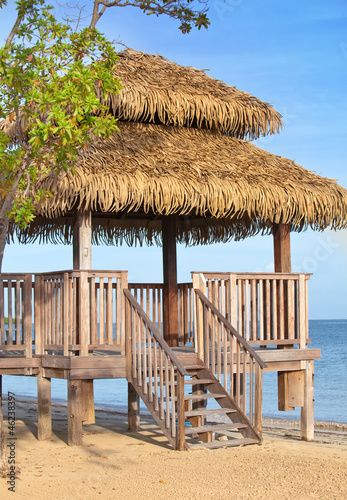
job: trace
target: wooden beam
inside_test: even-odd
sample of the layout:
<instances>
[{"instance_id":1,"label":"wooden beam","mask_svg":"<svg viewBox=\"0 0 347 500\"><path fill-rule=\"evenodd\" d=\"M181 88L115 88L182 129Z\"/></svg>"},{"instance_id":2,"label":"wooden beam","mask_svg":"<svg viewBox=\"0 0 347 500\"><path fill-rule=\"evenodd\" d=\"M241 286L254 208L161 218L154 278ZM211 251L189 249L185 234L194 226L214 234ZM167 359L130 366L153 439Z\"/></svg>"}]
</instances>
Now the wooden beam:
<instances>
[{"instance_id":1,"label":"wooden beam","mask_svg":"<svg viewBox=\"0 0 347 500\"><path fill-rule=\"evenodd\" d=\"M51 379L43 377L41 373L37 377L38 408L38 440L45 440L51 438L52 430L52 423L51 400Z\"/></svg>"},{"instance_id":2,"label":"wooden beam","mask_svg":"<svg viewBox=\"0 0 347 500\"><path fill-rule=\"evenodd\" d=\"M82 397L82 380L73 380L75 381L68 380L68 446L78 446L82 444L82 407L81 403Z\"/></svg>"},{"instance_id":3,"label":"wooden beam","mask_svg":"<svg viewBox=\"0 0 347 500\"><path fill-rule=\"evenodd\" d=\"M134 387L132 383L128 382L128 431L137 431L140 425L139 399L139 396Z\"/></svg>"},{"instance_id":4,"label":"wooden beam","mask_svg":"<svg viewBox=\"0 0 347 500\"><path fill-rule=\"evenodd\" d=\"M171 215L162 217L163 258L163 276L164 280L163 293L163 324L164 338L170 347L174 347L178 346L179 340L178 313L178 297L177 274L176 236L176 221L175 216Z\"/></svg>"}]
</instances>

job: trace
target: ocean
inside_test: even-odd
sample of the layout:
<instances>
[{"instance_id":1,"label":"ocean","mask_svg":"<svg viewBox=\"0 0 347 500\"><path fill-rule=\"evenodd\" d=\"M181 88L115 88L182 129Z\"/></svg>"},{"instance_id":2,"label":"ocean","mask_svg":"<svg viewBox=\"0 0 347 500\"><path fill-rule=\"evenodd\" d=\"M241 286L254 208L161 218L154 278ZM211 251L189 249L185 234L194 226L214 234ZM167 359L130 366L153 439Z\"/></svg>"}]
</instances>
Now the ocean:
<instances>
[{"instance_id":1,"label":"ocean","mask_svg":"<svg viewBox=\"0 0 347 500\"><path fill-rule=\"evenodd\" d=\"M311 340L311 347L321 348L321 359L315 361L314 378L315 420L343 423L347 423L347 319L345 320L309 320L309 333ZM115 379L111 380L94 380L95 405L102 408L109 409L122 413L127 413L127 383L125 379ZM300 419L300 408L290 412L278 412L277 407L277 373L271 373L265 372L263 379L263 415L267 417ZM37 394L35 377L5 376L3 378L3 394L6 395L8 391L15 392L17 399L36 399ZM66 380L52 379L52 401L67 403L67 384ZM141 411L148 413L144 405Z\"/></svg>"}]
</instances>

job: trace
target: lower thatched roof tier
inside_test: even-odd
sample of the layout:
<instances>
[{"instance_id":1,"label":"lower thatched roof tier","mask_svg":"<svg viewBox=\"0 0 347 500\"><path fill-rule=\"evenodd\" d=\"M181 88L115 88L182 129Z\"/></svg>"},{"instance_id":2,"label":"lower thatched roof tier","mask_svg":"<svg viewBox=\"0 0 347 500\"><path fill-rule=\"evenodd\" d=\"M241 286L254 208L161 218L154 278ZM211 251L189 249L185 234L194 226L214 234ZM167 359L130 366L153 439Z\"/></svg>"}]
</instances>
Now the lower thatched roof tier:
<instances>
[{"instance_id":1,"label":"lower thatched roof tier","mask_svg":"<svg viewBox=\"0 0 347 500\"><path fill-rule=\"evenodd\" d=\"M75 175L66 172L49 174L37 187L49 189L54 195L37 208L37 219L24 231L12 226L12 233L16 232L21 241L46 240L72 242L72 214L79 208L84 207L93 211L93 237L95 243L115 244L124 241L130 244L138 242L161 243L161 215L178 215L177 240L189 244L207 243L240 239L261 232L271 232L273 223L288 223L293 231L301 231L309 226L319 231L330 226L335 229L347 227L347 191L331 179L324 178L306 170L292 161L266 152L247 142L208 131L178 127L120 122L120 131L109 140L97 142L81 152Z\"/></svg>"}]
</instances>

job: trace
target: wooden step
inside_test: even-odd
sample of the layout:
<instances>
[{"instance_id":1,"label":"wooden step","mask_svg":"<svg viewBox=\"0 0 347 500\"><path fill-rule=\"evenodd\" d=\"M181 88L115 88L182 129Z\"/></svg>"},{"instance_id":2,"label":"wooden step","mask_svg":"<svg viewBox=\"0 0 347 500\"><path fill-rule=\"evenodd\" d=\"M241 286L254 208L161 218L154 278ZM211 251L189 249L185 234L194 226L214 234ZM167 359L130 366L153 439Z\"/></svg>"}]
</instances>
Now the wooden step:
<instances>
[{"instance_id":1,"label":"wooden step","mask_svg":"<svg viewBox=\"0 0 347 500\"><path fill-rule=\"evenodd\" d=\"M185 380L185 385L205 385L215 383L215 381L208 379L195 379L193 380Z\"/></svg>"},{"instance_id":2,"label":"wooden step","mask_svg":"<svg viewBox=\"0 0 347 500\"><path fill-rule=\"evenodd\" d=\"M218 408L216 409L202 409L187 411L185 413L185 417L201 416L217 414L224 414L235 413L238 411L234 409L224 408Z\"/></svg>"},{"instance_id":3,"label":"wooden step","mask_svg":"<svg viewBox=\"0 0 347 500\"><path fill-rule=\"evenodd\" d=\"M200 364L196 364L186 365L183 364L184 368L188 371L195 371L200 370L205 368L204 365Z\"/></svg>"},{"instance_id":4,"label":"wooden step","mask_svg":"<svg viewBox=\"0 0 347 500\"><path fill-rule=\"evenodd\" d=\"M198 427L188 426L185 427L185 434L195 434L207 432L231 431L238 430L242 428L247 428L247 424L235 423L229 422L231 423L223 424L216 424L206 425Z\"/></svg>"},{"instance_id":5,"label":"wooden step","mask_svg":"<svg viewBox=\"0 0 347 500\"><path fill-rule=\"evenodd\" d=\"M218 441L214 441L209 443L189 444L188 445L190 449L199 449L204 448L213 449L227 447L232 447L248 445L253 444L259 444L258 440L247 438L242 438L238 439L233 439Z\"/></svg>"},{"instance_id":6,"label":"wooden step","mask_svg":"<svg viewBox=\"0 0 347 500\"><path fill-rule=\"evenodd\" d=\"M186 400L194 401L201 400L212 399L210 398L216 399L225 397L225 395L219 394L207 393L203 393L201 394L187 395L183 398Z\"/></svg>"}]
</instances>

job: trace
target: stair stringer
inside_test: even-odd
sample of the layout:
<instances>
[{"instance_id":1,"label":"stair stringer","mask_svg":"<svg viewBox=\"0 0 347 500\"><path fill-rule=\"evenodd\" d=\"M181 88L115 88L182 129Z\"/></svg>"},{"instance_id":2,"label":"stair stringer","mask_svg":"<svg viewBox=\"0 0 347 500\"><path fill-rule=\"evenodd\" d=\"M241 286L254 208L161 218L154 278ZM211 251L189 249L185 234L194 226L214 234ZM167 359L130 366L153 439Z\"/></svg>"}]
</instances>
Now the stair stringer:
<instances>
[{"instance_id":1,"label":"stair stringer","mask_svg":"<svg viewBox=\"0 0 347 500\"><path fill-rule=\"evenodd\" d=\"M202 360L198 359L198 363L202 367L193 375L196 377L202 379L209 379L214 382L208 385L208 390L214 393L223 395L225 397L216 399L214 400L223 408L228 408L236 410L236 412L231 414L227 414L228 418L234 423L246 424L248 426L239 430L239 431L244 437L256 440L259 444L262 442L262 438L258 432L257 432L248 418L237 404L233 400L232 398L205 364ZM190 368L186 366L186 368Z\"/></svg>"}]
</instances>

